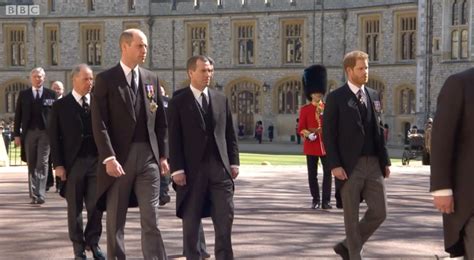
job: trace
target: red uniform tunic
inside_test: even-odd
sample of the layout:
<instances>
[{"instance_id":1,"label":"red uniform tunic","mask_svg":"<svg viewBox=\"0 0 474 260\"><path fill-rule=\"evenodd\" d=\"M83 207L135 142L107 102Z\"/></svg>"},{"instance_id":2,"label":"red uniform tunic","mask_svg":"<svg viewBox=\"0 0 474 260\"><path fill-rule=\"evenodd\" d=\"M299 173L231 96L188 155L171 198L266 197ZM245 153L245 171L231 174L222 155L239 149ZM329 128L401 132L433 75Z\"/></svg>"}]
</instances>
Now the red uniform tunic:
<instances>
[{"instance_id":1,"label":"red uniform tunic","mask_svg":"<svg viewBox=\"0 0 474 260\"><path fill-rule=\"evenodd\" d=\"M317 139L311 142L307 137L308 133L315 133L318 128L322 129L322 122L324 107L324 103L322 102L318 105L319 109L314 105L310 103L300 108L299 121L298 132L304 139L304 154L308 155L321 156L325 156L326 152L324 146L322 142L322 134L317 134Z\"/></svg>"}]
</instances>

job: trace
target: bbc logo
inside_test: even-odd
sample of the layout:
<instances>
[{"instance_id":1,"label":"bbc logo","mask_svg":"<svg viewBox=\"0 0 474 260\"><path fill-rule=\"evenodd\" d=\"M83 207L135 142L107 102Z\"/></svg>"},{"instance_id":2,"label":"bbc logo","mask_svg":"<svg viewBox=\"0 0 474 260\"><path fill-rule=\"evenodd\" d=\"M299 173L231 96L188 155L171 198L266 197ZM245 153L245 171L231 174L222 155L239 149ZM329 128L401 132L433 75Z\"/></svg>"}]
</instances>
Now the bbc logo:
<instances>
[{"instance_id":1,"label":"bbc logo","mask_svg":"<svg viewBox=\"0 0 474 260\"><path fill-rule=\"evenodd\" d=\"M38 5L5 5L6 15L10 15L15 16L15 15L22 16L33 16L40 15L40 6Z\"/></svg>"}]
</instances>

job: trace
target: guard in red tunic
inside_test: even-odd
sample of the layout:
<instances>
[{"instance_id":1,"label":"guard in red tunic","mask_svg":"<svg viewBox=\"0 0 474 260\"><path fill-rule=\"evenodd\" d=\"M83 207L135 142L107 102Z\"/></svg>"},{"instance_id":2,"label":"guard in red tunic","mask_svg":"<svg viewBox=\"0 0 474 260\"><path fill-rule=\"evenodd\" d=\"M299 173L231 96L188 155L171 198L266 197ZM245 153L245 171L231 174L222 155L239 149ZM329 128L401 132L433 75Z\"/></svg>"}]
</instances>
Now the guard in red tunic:
<instances>
[{"instance_id":1,"label":"guard in red tunic","mask_svg":"<svg viewBox=\"0 0 474 260\"><path fill-rule=\"evenodd\" d=\"M332 178L330 170L326 167L326 153L322 139L322 123L324 108L324 103L322 99L326 91L327 81L327 72L325 67L321 65L314 65L304 69L303 80L303 85L306 96L310 103L300 108L298 131L304 140L304 153L307 158L308 179L311 194L313 198L311 208L316 209L321 207L323 209L331 209L330 199L332 182ZM319 189L318 176L318 162L320 157L323 168L322 197L322 205ZM339 200L337 204L338 208L343 207Z\"/></svg>"}]
</instances>

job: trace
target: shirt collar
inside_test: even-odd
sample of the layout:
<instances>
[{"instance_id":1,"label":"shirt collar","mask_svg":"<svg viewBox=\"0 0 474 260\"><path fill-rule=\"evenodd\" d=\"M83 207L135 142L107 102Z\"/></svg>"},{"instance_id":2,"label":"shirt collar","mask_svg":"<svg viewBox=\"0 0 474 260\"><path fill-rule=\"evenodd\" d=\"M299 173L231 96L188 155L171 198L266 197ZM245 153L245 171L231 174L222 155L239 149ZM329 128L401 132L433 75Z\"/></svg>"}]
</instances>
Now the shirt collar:
<instances>
[{"instance_id":1,"label":"shirt collar","mask_svg":"<svg viewBox=\"0 0 474 260\"><path fill-rule=\"evenodd\" d=\"M130 68L121 61L120 60L120 64L123 70L126 77L128 77L132 69L133 68ZM134 70L138 78L138 65L132 70ZM130 76L131 78L131 75Z\"/></svg>"},{"instance_id":2,"label":"shirt collar","mask_svg":"<svg viewBox=\"0 0 474 260\"><path fill-rule=\"evenodd\" d=\"M205 87L203 91L201 91L194 87L190 84L190 88L193 93L194 97L196 98L194 99L200 100L202 92L203 93L204 93L208 99L209 95L209 92L208 87Z\"/></svg>"},{"instance_id":3,"label":"shirt collar","mask_svg":"<svg viewBox=\"0 0 474 260\"><path fill-rule=\"evenodd\" d=\"M365 94L365 85L361 85L363 86L361 87L360 88L355 85L349 81L347 81L347 83L352 92L356 95L357 95L358 91L361 90L362 90L362 93Z\"/></svg>"},{"instance_id":4,"label":"shirt collar","mask_svg":"<svg viewBox=\"0 0 474 260\"><path fill-rule=\"evenodd\" d=\"M82 105L82 96L77 92L73 89L72 92L72 94L76 101L81 105ZM89 102L90 104L90 93L88 93L85 95L87 98L87 99Z\"/></svg>"},{"instance_id":5,"label":"shirt collar","mask_svg":"<svg viewBox=\"0 0 474 260\"><path fill-rule=\"evenodd\" d=\"M38 89L32 86L33 93L36 93L34 92L38 90L41 94L43 91L43 86L42 86L39 88Z\"/></svg>"}]
</instances>

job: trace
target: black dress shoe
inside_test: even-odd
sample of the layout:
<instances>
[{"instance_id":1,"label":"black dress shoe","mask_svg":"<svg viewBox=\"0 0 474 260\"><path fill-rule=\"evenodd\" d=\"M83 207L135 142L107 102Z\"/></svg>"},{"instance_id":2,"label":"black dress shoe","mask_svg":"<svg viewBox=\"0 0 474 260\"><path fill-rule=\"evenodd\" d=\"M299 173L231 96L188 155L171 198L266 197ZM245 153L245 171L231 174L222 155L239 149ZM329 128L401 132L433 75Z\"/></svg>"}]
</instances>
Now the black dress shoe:
<instances>
[{"instance_id":1,"label":"black dress shoe","mask_svg":"<svg viewBox=\"0 0 474 260\"><path fill-rule=\"evenodd\" d=\"M32 198L32 201L31 199L30 204L37 204L37 202L36 198Z\"/></svg>"},{"instance_id":2,"label":"black dress shoe","mask_svg":"<svg viewBox=\"0 0 474 260\"><path fill-rule=\"evenodd\" d=\"M320 203L318 202L313 202L311 206L312 209L319 209L320 207Z\"/></svg>"},{"instance_id":3,"label":"black dress shoe","mask_svg":"<svg viewBox=\"0 0 474 260\"><path fill-rule=\"evenodd\" d=\"M93 245L95 246L90 246L91 250L93 254L94 259L99 260L105 260L106 258L105 254L103 253L98 245Z\"/></svg>"},{"instance_id":4,"label":"black dress shoe","mask_svg":"<svg viewBox=\"0 0 474 260\"><path fill-rule=\"evenodd\" d=\"M202 254L201 255L202 259L209 259L211 256L208 252L204 251L200 253Z\"/></svg>"},{"instance_id":5,"label":"black dress shoe","mask_svg":"<svg viewBox=\"0 0 474 260\"><path fill-rule=\"evenodd\" d=\"M86 260L87 258L86 254L84 253L86 252L83 252L79 253L75 254L75 255L74 259L77 260Z\"/></svg>"},{"instance_id":6,"label":"black dress shoe","mask_svg":"<svg viewBox=\"0 0 474 260\"><path fill-rule=\"evenodd\" d=\"M38 205L39 204L44 204L45 202L46 201L42 198L38 198L36 200Z\"/></svg>"},{"instance_id":7,"label":"black dress shoe","mask_svg":"<svg viewBox=\"0 0 474 260\"><path fill-rule=\"evenodd\" d=\"M347 248L346 248L342 242L341 242L337 244L333 247L335 253L341 256L343 260L350 260L349 256L349 252Z\"/></svg>"},{"instance_id":8,"label":"black dress shoe","mask_svg":"<svg viewBox=\"0 0 474 260\"><path fill-rule=\"evenodd\" d=\"M343 205L342 200L336 200L336 206L338 209L342 209L343 207Z\"/></svg>"},{"instance_id":9,"label":"black dress shoe","mask_svg":"<svg viewBox=\"0 0 474 260\"><path fill-rule=\"evenodd\" d=\"M163 196L159 198L159 205L162 206L163 206L170 202L170 196L168 195L164 196Z\"/></svg>"},{"instance_id":10,"label":"black dress shoe","mask_svg":"<svg viewBox=\"0 0 474 260\"><path fill-rule=\"evenodd\" d=\"M322 204L322 209L332 209L333 208L330 203L326 202Z\"/></svg>"}]
</instances>

